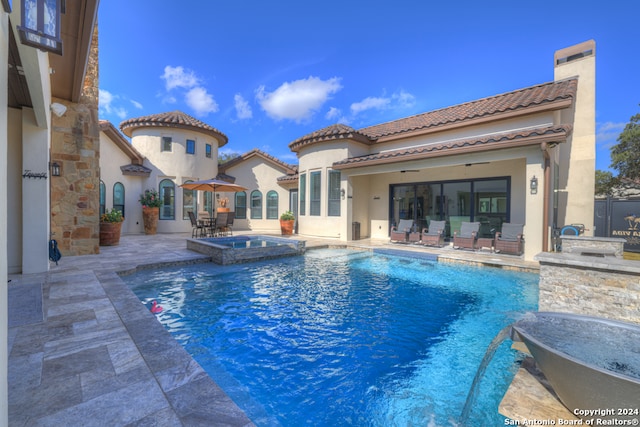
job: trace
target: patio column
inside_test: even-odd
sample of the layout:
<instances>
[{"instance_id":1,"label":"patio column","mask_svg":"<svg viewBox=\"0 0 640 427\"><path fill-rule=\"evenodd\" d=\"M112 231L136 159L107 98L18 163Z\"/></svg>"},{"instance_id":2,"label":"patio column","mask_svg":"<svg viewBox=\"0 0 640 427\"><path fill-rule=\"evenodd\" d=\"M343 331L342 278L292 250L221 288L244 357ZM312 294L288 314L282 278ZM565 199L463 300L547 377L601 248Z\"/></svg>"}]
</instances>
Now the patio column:
<instances>
[{"instance_id":1,"label":"patio column","mask_svg":"<svg viewBox=\"0 0 640 427\"><path fill-rule=\"evenodd\" d=\"M524 232L525 244L524 258L531 261L535 255L543 251L543 232L545 215L544 208L545 187L544 160L539 149L537 151L527 155L524 179L525 198L526 202L525 215L526 219ZM532 189L532 180L537 180L537 185L536 190Z\"/></svg>"},{"instance_id":2,"label":"patio column","mask_svg":"<svg viewBox=\"0 0 640 427\"><path fill-rule=\"evenodd\" d=\"M33 110L23 108L22 123L22 175L22 273L26 274L44 272L49 270L48 247L50 224L49 220L50 208L49 187L51 178L49 168L50 129L38 127Z\"/></svg>"}]
</instances>

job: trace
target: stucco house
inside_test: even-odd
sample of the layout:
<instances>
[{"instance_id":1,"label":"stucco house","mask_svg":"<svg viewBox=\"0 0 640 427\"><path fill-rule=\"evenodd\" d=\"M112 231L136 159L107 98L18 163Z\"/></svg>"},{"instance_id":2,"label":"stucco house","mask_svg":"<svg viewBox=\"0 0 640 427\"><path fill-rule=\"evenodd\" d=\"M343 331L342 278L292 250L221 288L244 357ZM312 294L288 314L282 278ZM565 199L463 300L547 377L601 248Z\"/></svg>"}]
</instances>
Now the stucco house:
<instances>
[{"instance_id":1,"label":"stucco house","mask_svg":"<svg viewBox=\"0 0 640 427\"><path fill-rule=\"evenodd\" d=\"M131 143L108 121L100 121L101 156L100 161L100 212L116 208L124 213L123 233L140 233L144 232L139 196L148 189L157 190L164 203L161 208L158 232L188 232L193 228L187 212L191 211L200 216L211 216L223 200L227 200L229 208L235 212L234 230L280 231L278 218L284 211L297 209L297 199L293 198L297 190L296 167L256 149L250 151L218 166L218 149L228 142L228 138L218 130L180 111L174 111L125 120L120 126L124 134L131 137ZM245 186L247 191L235 193L215 193L183 189L179 186L190 181L215 178Z\"/></svg>"},{"instance_id":2,"label":"stucco house","mask_svg":"<svg viewBox=\"0 0 640 427\"><path fill-rule=\"evenodd\" d=\"M354 239L354 223L358 224L359 237L387 238L391 227L403 218L413 220L416 231L426 227L431 220L446 220L448 238L466 221L480 221L480 237L491 237L505 223L524 223L525 259L550 249L553 229L572 223L581 223L593 231L595 148L595 42L589 41L555 52L553 81L356 130L344 124L335 124L303 136L291 142L288 147L298 156L299 165L288 165L256 149L218 167L217 149L227 143L227 137L216 129L180 112L165 113L127 120L119 126L131 139L132 146L145 157L144 165L151 170L144 185L160 190L166 202L159 232L189 231L187 210L212 212L211 193L197 194L179 187L183 182L219 176L246 187L246 192L216 196L230 198L230 206L236 213L235 229L277 231L279 215L286 210L295 211L299 235L326 237L346 241ZM128 210L126 231L141 231L139 209ZM106 156L101 162L104 178L114 163Z\"/></svg>"},{"instance_id":3,"label":"stucco house","mask_svg":"<svg viewBox=\"0 0 640 427\"><path fill-rule=\"evenodd\" d=\"M352 238L353 222L360 223L360 235L375 238L387 238L391 226L401 219L412 219L418 230L434 219L446 220L449 237L465 221L481 221L481 234L488 236L505 222L525 224L525 260L540 252L550 250L550 239L553 228L572 223L583 223L592 231L595 157L595 41L589 41L556 52L554 58L554 81L357 130L342 124L332 125L296 139L288 147L298 155L299 233L348 240Z\"/></svg>"},{"instance_id":4,"label":"stucco house","mask_svg":"<svg viewBox=\"0 0 640 427\"><path fill-rule=\"evenodd\" d=\"M220 165L219 170L221 174L232 179L235 183L247 188L247 191L240 192L230 195L232 202L232 208L236 211L234 229L243 230L255 230L269 232L280 232L279 217L284 211L293 211L297 218L298 201L297 166L288 164L272 156L257 149L254 149Z\"/></svg>"}]
</instances>

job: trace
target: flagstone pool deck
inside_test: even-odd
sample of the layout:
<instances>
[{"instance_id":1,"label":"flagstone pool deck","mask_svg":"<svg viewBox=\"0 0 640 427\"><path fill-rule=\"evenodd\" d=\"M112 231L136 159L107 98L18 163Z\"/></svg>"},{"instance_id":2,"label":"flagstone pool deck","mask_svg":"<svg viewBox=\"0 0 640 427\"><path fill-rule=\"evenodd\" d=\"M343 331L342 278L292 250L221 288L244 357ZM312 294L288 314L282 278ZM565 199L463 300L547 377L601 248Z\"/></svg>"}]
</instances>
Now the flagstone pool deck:
<instances>
[{"instance_id":1,"label":"flagstone pool deck","mask_svg":"<svg viewBox=\"0 0 640 427\"><path fill-rule=\"evenodd\" d=\"M9 425L14 426L250 426L251 421L170 335L122 281L117 273L176 264L206 262L207 256L186 249L186 240L191 234L125 235L118 246L102 247L99 255L64 257L46 273L29 275L10 275L9 292L8 370L9 390ZM403 251L418 254L426 253L438 255L440 261L485 264L497 267L535 271L539 268L537 262L527 262L518 257L495 254L489 252L431 248L392 244L387 240L366 239L350 242L293 235L294 239L305 240L307 249L349 246L368 250Z\"/></svg>"}]
</instances>

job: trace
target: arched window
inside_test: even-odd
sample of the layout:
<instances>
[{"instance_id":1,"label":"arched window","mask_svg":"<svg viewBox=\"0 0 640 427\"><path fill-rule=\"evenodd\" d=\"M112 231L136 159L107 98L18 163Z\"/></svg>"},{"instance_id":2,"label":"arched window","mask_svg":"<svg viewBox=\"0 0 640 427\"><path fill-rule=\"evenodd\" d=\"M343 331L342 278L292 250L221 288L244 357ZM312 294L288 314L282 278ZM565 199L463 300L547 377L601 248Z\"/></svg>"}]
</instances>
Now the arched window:
<instances>
[{"instance_id":1,"label":"arched window","mask_svg":"<svg viewBox=\"0 0 640 427\"><path fill-rule=\"evenodd\" d=\"M183 189L183 220L189 220L188 212L193 212L197 217L197 190ZM184 183L194 182L192 180L188 180Z\"/></svg>"},{"instance_id":2,"label":"arched window","mask_svg":"<svg viewBox=\"0 0 640 427\"><path fill-rule=\"evenodd\" d=\"M266 219L278 219L278 193L272 190L267 193L266 208Z\"/></svg>"},{"instance_id":3,"label":"arched window","mask_svg":"<svg viewBox=\"0 0 640 427\"><path fill-rule=\"evenodd\" d=\"M262 196L261 191L255 190L251 192L251 219L262 219Z\"/></svg>"},{"instance_id":4,"label":"arched window","mask_svg":"<svg viewBox=\"0 0 640 427\"><path fill-rule=\"evenodd\" d=\"M247 199L246 192L242 191L235 194L235 204L234 202L235 209L235 218L240 219L246 219L246 212L247 204L246 206Z\"/></svg>"},{"instance_id":5,"label":"arched window","mask_svg":"<svg viewBox=\"0 0 640 427\"><path fill-rule=\"evenodd\" d=\"M101 217L105 212L106 208L106 187L105 183L101 180L100 179L99 190L99 213Z\"/></svg>"},{"instance_id":6,"label":"arched window","mask_svg":"<svg viewBox=\"0 0 640 427\"><path fill-rule=\"evenodd\" d=\"M173 182L169 179L165 179L160 182L159 187L159 196L162 202L160 209L160 220L175 220L175 186Z\"/></svg>"},{"instance_id":7,"label":"arched window","mask_svg":"<svg viewBox=\"0 0 640 427\"><path fill-rule=\"evenodd\" d=\"M113 189L113 209L121 212L124 217L125 214L125 192L124 185L119 182L115 182Z\"/></svg>"}]
</instances>

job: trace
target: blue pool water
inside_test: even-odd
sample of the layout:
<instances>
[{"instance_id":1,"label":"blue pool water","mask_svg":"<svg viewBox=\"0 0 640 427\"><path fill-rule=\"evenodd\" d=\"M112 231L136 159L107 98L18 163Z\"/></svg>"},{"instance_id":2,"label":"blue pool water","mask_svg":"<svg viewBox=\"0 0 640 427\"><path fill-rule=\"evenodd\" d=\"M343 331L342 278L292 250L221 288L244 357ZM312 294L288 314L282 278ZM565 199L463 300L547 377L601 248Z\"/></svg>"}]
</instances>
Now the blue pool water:
<instances>
[{"instance_id":1,"label":"blue pool water","mask_svg":"<svg viewBox=\"0 0 640 427\"><path fill-rule=\"evenodd\" d=\"M432 261L346 250L329 249L308 251L307 255L266 262L226 266L203 264L144 272L123 278L145 305L156 299L164 308L158 319L258 426L344 426L455 426L483 354L494 336L504 327L519 319L523 312L537 309L537 275L496 269L444 264ZM497 411L498 405L517 368L516 355L507 341L500 347L486 373L468 425L505 425Z\"/></svg>"}]
</instances>

